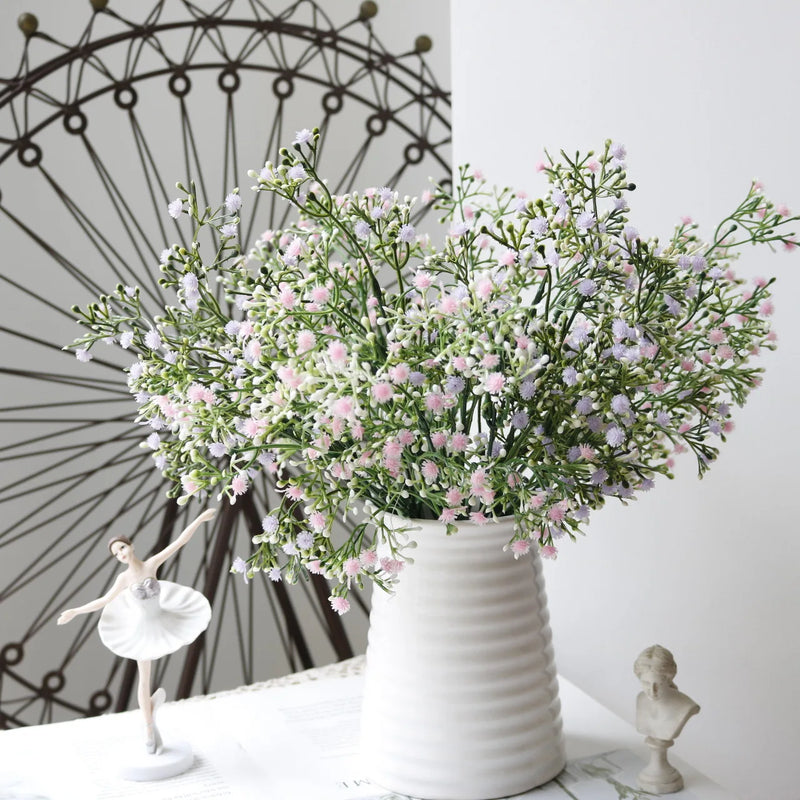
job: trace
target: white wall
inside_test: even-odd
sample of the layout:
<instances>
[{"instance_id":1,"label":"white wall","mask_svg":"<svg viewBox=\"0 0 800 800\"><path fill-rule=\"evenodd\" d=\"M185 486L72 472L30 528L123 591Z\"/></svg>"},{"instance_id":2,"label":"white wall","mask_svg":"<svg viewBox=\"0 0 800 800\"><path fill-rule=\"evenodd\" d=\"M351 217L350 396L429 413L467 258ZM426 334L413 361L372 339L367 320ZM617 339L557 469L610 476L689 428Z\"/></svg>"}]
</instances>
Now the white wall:
<instances>
[{"instance_id":1,"label":"white wall","mask_svg":"<svg viewBox=\"0 0 800 800\"><path fill-rule=\"evenodd\" d=\"M800 383L800 253L747 252L739 270L748 275L777 274L775 326L781 339L778 352L765 355L766 382L735 417L737 426L707 478L698 482L690 456L680 457L675 482L662 481L655 491L629 508L610 507L594 517L586 540L566 545L547 575L558 666L565 675L630 721L638 685L631 669L635 656L656 641L673 650L679 664L678 685L703 706L674 747L677 753L745 799L797 800L800 742L800 596L797 577L800 552L797 520ZM612 138L627 144L630 177L639 185L631 200L635 225L644 235L668 233L680 216L691 214L706 231L745 194L752 177L760 177L772 198L800 211L800 171L797 91L800 77L797 38L800 9L792 0L709 0L525 1L452 0L455 163L470 161L495 182L536 191L544 187L534 168L544 149L586 150Z\"/></svg>"}]
</instances>

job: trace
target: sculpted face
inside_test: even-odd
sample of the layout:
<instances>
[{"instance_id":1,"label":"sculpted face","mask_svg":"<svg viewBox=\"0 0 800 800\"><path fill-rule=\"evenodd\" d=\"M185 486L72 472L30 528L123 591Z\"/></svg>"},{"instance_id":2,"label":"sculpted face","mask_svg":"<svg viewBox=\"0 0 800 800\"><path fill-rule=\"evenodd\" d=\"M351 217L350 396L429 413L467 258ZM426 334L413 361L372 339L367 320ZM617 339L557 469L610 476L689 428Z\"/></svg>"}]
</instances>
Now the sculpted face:
<instances>
[{"instance_id":1,"label":"sculpted face","mask_svg":"<svg viewBox=\"0 0 800 800\"><path fill-rule=\"evenodd\" d=\"M657 700L663 696L664 692L670 685L670 680L663 672L651 667L646 667L641 672L639 677L644 693L652 700Z\"/></svg>"},{"instance_id":2,"label":"sculpted face","mask_svg":"<svg viewBox=\"0 0 800 800\"><path fill-rule=\"evenodd\" d=\"M128 563L133 552L133 546L121 541L117 541L112 544L111 551L115 558L122 563Z\"/></svg>"}]
</instances>

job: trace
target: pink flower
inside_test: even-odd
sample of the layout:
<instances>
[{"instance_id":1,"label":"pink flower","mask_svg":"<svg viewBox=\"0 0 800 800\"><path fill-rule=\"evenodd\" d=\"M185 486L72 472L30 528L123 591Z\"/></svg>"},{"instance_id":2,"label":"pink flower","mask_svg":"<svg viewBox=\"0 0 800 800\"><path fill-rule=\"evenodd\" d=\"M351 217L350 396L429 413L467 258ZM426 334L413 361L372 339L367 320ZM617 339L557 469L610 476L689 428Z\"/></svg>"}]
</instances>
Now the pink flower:
<instances>
[{"instance_id":1,"label":"pink flower","mask_svg":"<svg viewBox=\"0 0 800 800\"><path fill-rule=\"evenodd\" d=\"M479 511L475 511L470 514L469 520L478 525L483 525L488 523L489 521L485 514Z\"/></svg>"},{"instance_id":2,"label":"pink flower","mask_svg":"<svg viewBox=\"0 0 800 800\"><path fill-rule=\"evenodd\" d=\"M313 512L309 518L309 522L312 528L317 532L321 531L325 528L326 522L324 515L320 512Z\"/></svg>"},{"instance_id":3,"label":"pink flower","mask_svg":"<svg viewBox=\"0 0 800 800\"><path fill-rule=\"evenodd\" d=\"M312 331L304 330L297 335L297 349L298 353L304 353L312 349L316 342L316 337Z\"/></svg>"},{"instance_id":4,"label":"pink flower","mask_svg":"<svg viewBox=\"0 0 800 800\"><path fill-rule=\"evenodd\" d=\"M557 557L557 547L550 545L546 545L541 547L540 554L544 558L555 560Z\"/></svg>"},{"instance_id":5,"label":"pink flower","mask_svg":"<svg viewBox=\"0 0 800 800\"><path fill-rule=\"evenodd\" d=\"M392 400L394 393L392 386L388 383L384 382L380 382L372 386L372 397L379 403L386 403Z\"/></svg>"},{"instance_id":6,"label":"pink flower","mask_svg":"<svg viewBox=\"0 0 800 800\"><path fill-rule=\"evenodd\" d=\"M450 440L450 446L453 451L458 452L464 452L468 446L469 440L467 435L463 433L455 433Z\"/></svg>"},{"instance_id":7,"label":"pink flower","mask_svg":"<svg viewBox=\"0 0 800 800\"><path fill-rule=\"evenodd\" d=\"M277 370L278 377L290 388L295 389L301 385L303 378L295 372L292 368L283 366Z\"/></svg>"},{"instance_id":8,"label":"pink flower","mask_svg":"<svg viewBox=\"0 0 800 800\"><path fill-rule=\"evenodd\" d=\"M242 428L244 434L250 438L254 438L260 434L262 430L260 421L250 417L244 421Z\"/></svg>"},{"instance_id":9,"label":"pink flower","mask_svg":"<svg viewBox=\"0 0 800 800\"><path fill-rule=\"evenodd\" d=\"M453 357L452 363L455 369L462 372L468 369L469 365L468 361L465 357L459 356Z\"/></svg>"},{"instance_id":10,"label":"pink flower","mask_svg":"<svg viewBox=\"0 0 800 800\"><path fill-rule=\"evenodd\" d=\"M498 259L498 263L502 266L510 266L514 264L517 256L516 252L510 249L505 249L500 255Z\"/></svg>"},{"instance_id":11,"label":"pink flower","mask_svg":"<svg viewBox=\"0 0 800 800\"><path fill-rule=\"evenodd\" d=\"M244 357L249 363L256 364L260 359L262 350L261 345L257 340L253 339L247 345L244 349Z\"/></svg>"},{"instance_id":12,"label":"pink flower","mask_svg":"<svg viewBox=\"0 0 800 800\"><path fill-rule=\"evenodd\" d=\"M286 489L286 494L291 500L298 501L303 498L303 491L300 487L296 486L291 486Z\"/></svg>"},{"instance_id":13,"label":"pink flower","mask_svg":"<svg viewBox=\"0 0 800 800\"><path fill-rule=\"evenodd\" d=\"M431 442L435 448L440 448L445 446L447 442L447 434L443 432L439 431L432 434L431 437Z\"/></svg>"},{"instance_id":14,"label":"pink flower","mask_svg":"<svg viewBox=\"0 0 800 800\"><path fill-rule=\"evenodd\" d=\"M580 455L583 458L590 461L595 457L595 453L594 449L590 446L585 444L579 446Z\"/></svg>"},{"instance_id":15,"label":"pink flower","mask_svg":"<svg viewBox=\"0 0 800 800\"><path fill-rule=\"evenodd\" d=\"M511 548L513 554L516 559L526 554L530 551L530 543L525 540L517 540L512 543Z\"/></svg>"},{"instance_id":16,"label":"pink flower","mask_svg":"<svg viewBox=\"0 0 800 800\"><path fill-rule=\"evenodd\" d=\"M387 557L382 557L380 560L381 569L386 572L395 575L399 574L405 565L401 561Z\"/></svg>"},{"instance_id":17,"label":"pink flower","mask_svg":"<svg viewBox=\"0 0 800 800\"><path fill-rule=\"evenodd\" d=\"M407 429L403 429L397 433L397 440L400 444L404 446L408 446L414 443L415 438L415 434L411 430Z\"/></svg>"},{"instance_id":18,"label":"pink flower","mask_svg":"<svg viewBox=\"0 0 800 800\"><path fill-rule=\"evenodd\" d=\"M564 506L560 503L548 509L548 515L549 519L555 522L561 522L565 519L566 513Z\"/></svg>"},{"instance_id":19,"label":"pink flower","mask_svg":"<svg viewBox=\"0 0 800 800\"><path fill-rule=\"evenodd\" d=\"M724 360L733 359L735 354L733 348L728 345L721 345L717 350L717 356Z\"/></svg>"},{"instance_id":20,"label":"pink flower","mask_svg":"<svg viewBox=\"0 0 800 800\"><path fill-rule=\"evenodd\" d=\"M425 396L425 404L427 409L435 413L441 413L444 409L445 405L443 396L437 392L432 392Z\"/></svg>"},{"instance_id":21,"label":"pink flower","mask_svg":"<svg viewBox=\"0 0 800 800\"><path fill-rule=\"evenodd\" d=\"M355 557L347 559L344 565L344 572L349 577L354 577L360 573L362 565L360 559Z\"/></svg>"},{"instance_id":22,"label":"pink flower","mask_svg":"<svg viewBox=\"0 0 800 800\"><path fill-rule=\"evenodd\" d=\"M774 310L774 304L769 300L765 300L759 307L759 314L763 316L769 316L773 314Z\"/></svg>"},{"instance_id":23,"label":"pink flower","mask_svg":"<svg viewBox=\"0 0 800 800\"><path fill-rule=\"evenodd\" d=\"M458 309L458 301L451 295L444 295L441 299L439 305L439 310L444 314L454 314Z\"/></svg>"},{"instance_id":24,"label":"pink flower","mask_svg":"<svg viewBox=\"0 0 800 800\"><path fill-rule=\"evenodd\" d=\"M683 359L681 362L681 369L688 372L692 372L695 368L695 363L690 359Z\"/></svg>"},{"instance_id":25,"label":"pink flower","mask_svg":"<svg viewBox=\"0 0 800 800\"><path fill-rule=\"evenodd\" d=\"M296 297L294 293L288 285L282 283L279 288L280 288L278 299L279 303L288 309L293 307L296 301Z\"/></svg>"},{"instance_id":26,"label":"pink flower","mask_svg":"<svg viewBox=\"0 0 800 800\"><path fill-rule=\"evenodd\" d=\"M476 285L475 290L476 294L480 299L485 300L489 299L494 288L493 282L488 279L482 279Z\"/></svg>"},{"instance_id":27,"label":"pink flower","mask_svg":"<svg viewBox=\"0 0 800 800\"><path fill-rule=\"evenodd\" d=\"M396 384L404 383L408 378L410 373L410 369L408 365L404 363L393 366L388 370L388 374L391 381Z\"/></svg>"},{"instance_id":28,"label":"pink flower","mask_svg":"<svg viewBox=\"0 0 800 800\"><path fill-rule=\"evenodd\" d=\"M486 475L485 469L479 468L470 475L470 481L472 492L477 493L485 489Z\"/></svg>"},{"instance_id":29,"label":"pink flower","mask_svg":"<svg viewBox=\"0 0 800 800\"><path fill-rule=\"evenodd\" d=\"M718 328L713 328L709 333L707 338L710 343L714 345L724 344L727 341L727 337L725 333L722 329Z\"/></svg>"},{"instance_id":30,"label":"pink flower","mask_svg":"<svg viewBox=\"0 0 800 800\"><path fill-rule=\"evenodd\" d=\"M424 460L422 463L421 470L422 474L426 481L430 483L436 480L439 473L439 468L435 463L429 460Z\"/></svg>"},{"instance_id":31,"label":"pink flower","mask_svg":"<svg viewBox=\"0 0 800 800\"><path fill-rule=\"evenodd\" d=\"M388 441L383 448L383 454L385 459L397 459L401 457L403 450L403 446L395 441Z\"/></svg>"},{"instance_id":32,"label":"pink flower","mask_svg":"<svg viewBox=\"0 0 800 800\"><path fill-rule=\"evenodd\" d=\"M322 286L315 286L311 292L311 299L316 303L326 303L330 295L329 291L326 287Z\"/></svg>"},{"instance_id":33,"label":"pink flower","mask_svg":"<svg viewBox=\"0 0 800 800\"><path fill-rule=\"evenodd\" d=\"M340 615L347 613L350 609L350 603L345 597L335 596L331 596L329 599L331 607L334 611Z\"/></svg>"},{"instance_id":34,"label":"pink flower","mask_svg":"<svg viewBox=\"0 0 800 800\"><path fill-rule=\"evenodd\" d=\"M421 270L418 270L415 275L413 281L414 286L419 290L423 290L429 288L433 282L431 274Z\"/></svg>"},{"instance_id":35,"label":"pink flower","mask_svg":"<svg viewBox=\"0 0 800 800\"><path fill-rule=\"evenodd\" d=\"M195 493L199 490L199 485L192 479L187 476L182 476L181 480L182 488L186 495L191 495Z\"/></svg>"},{"instance_id":36,"label":"pink flower","mask_svg":"<svg viewBox=\"0 0 800 800\"><path fill-rule=\"evenodd\" d=\"M459 509L452 508L448 508L443 510L438 519L441 522L446 523L450 523L455 522Z\"/></svg>"},{"instance_id":37,"label":"pink flower","mask_svg":"<svg viewBox=\"0 0 800 800\"><path fill-rule=\"evenodd\" d=\"M445 500L449 506L456 506L460 503L463 498L461 491L454 487L450 487L445 494Z\"/></svg>"},{"instance_id":38,"label":"pink flower","mask_svg":"<svg viewBox=\"0 0 800 800\"><path fill-rule=\"evenodd\" d=\"M492 368L496 366L500 361L500 357L495 354L487 354L482 357L480 364L486 368Z\"/></svg>"},{"instance_id":39,"label":"pink flower","mask_svg":"<svg viewBox=\"0 0 800 800\"><path fill-rule=\"evenodd\" d=\"M234 496L239 496L244 494L248 488L248 481L245 475L239 474L233 478L230 485L233 492Z\"/></svg>"},{"instance_id":40,"label":"pink flower","mask_svg":"<svg viewBox=\"0 0 800 800\"><path fill-rule=\"evenodd\" d=\"M492 394L496 394L501 392L505 383L505 378L500 372L489 373L486 379L486 389Z\"/></svg>"},{"instance_id":41,"label":"pink flower","mask_svg":"<svg viewBox=\"0 0 800 800\"><path fill-rule=\"evenodd\" d=\"M353 414L354 406L353 399L350 397L342 397L335 400L331 407L331 410L334 415L342 418L351 416Z\"/></svg>"},{"instance_id":42,"label":"pink flower","mask_svg":"<svg viewBox=\"0 0 800 800\"><path fill-rule=\"evenodd\" d=\"M337 365L342 365L346 362L348 354L347 348L343 342L336 340L329 342L327 350L328 355L333 363Z\"/></svg>"},{"instance_id":43,"label":"pink flower","mask_svg":"<svg viewBox=\"0 0 800 800\"><path fill-rule=\"evenodd\" d=\"M659 379L659 380L649 386L650 390L653 394L660 395L664 393L667 389L667 385L664 380Z\"/></svg>"}]
</instances>

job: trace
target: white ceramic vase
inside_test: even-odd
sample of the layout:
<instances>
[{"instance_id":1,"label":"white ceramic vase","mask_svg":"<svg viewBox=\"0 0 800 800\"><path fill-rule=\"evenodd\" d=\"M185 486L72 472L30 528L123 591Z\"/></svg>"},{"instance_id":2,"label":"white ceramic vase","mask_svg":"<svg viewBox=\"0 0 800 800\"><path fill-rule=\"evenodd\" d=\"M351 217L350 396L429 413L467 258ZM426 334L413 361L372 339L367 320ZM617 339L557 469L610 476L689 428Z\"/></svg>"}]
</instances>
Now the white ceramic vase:
<instances>
[{"instance_id":1,"label":"white ceramic vase","mask_svg":"<svg viewBox=\"0 0 800 800\"><path fill-rule=\"evenodd\" d=\"M392 791L431 800L487 800L519 793L547 782L561 771L565 763L557 682L541 564L537 554L516 559L502 547L512 536L513 519L482 526L462 522L457 533L447 537L443 523L413 520L414 563L405 567L394 595L374 589L367 650L362 728L362 766L372 781Z\"/></svg>"}]
</instances>

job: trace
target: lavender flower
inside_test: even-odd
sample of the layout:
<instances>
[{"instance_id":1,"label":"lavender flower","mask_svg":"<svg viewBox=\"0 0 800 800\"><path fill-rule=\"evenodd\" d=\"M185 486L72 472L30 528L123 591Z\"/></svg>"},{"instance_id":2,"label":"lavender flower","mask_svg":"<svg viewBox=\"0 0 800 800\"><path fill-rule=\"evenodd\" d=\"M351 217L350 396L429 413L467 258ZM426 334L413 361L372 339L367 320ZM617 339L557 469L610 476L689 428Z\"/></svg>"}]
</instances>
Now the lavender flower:
<instances>
[{"instance_id":1,"label":"lavender flower","mask_svg":"<svg viewBox=\"0 0 800 800\"><path fill-rule=\"evenodd\" d=\"M305 180L308 176L306 171L304 167L300 164L296 164L287 171L287 177L292 181L301 181Z\"/></svg>"},{"instance_id":2,"label":"lavender flower","mask_svg":"<svg viewBox=\"0 0 800 800\"><path fill-rule=\"evenodd\" d=\"M235 214L242 206L242 198L236 193L229 193L225 199L225 206L228 214Z\"/></svg>"},{"instance_id":3,"label":"lavender flower","mask_svg":"<svg viewBox=\"0 0 800 800\"><path fill-rule=\"evenodd\" d=\"M403 224L398 233L398 241L409 244L414 242L416 238L416 232L414 227L409 224Z\"/></svg>"},{"instance_id":4,"label":"lavender flower","mask_svg":"<svg viewBox=\"0 0 800 800\"><path fill-rule=\"evenodd\" d=\"M513 427L519 430L523 429L528 426L529 420L529 415L524 411L519 411L512 415L510 422Z\"/></svg>"}]
</instances>

